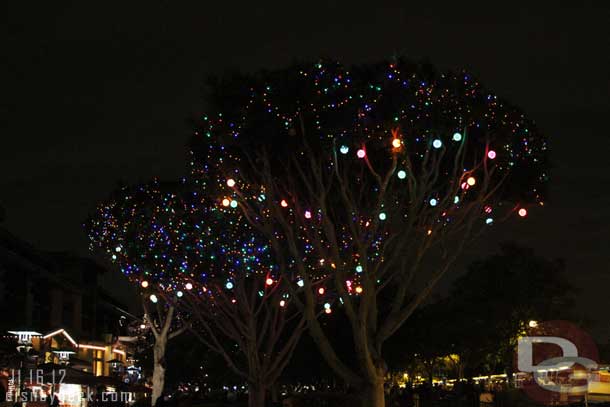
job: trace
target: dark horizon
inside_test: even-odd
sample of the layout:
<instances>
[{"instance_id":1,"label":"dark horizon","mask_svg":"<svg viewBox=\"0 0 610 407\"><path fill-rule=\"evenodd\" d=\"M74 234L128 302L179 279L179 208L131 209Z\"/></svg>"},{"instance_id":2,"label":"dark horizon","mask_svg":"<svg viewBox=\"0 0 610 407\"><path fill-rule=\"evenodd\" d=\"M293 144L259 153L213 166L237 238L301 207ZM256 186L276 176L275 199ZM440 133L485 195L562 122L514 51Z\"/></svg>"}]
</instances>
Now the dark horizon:
<instances>
[{"instance_id":1,"label":"dark horizon","mask_svg":"<svg viewBox=\"0 0 610 407\"><path fill-rule=\"evenodd\" d=\"M43 250L66 250L89 256L86 235L80 226L99 201L106 199L119 180L128 185L155 177L174 179L186 172L186 142L191 132L186 119L202 113L202 87L206 76L234 69L246 71L283 66L296 59L314 61L324 56L348 63L369 62L398 54L414 60L428 59L441 70L466 68L478 77L483 84L525 110L549 138L552 165L548 206L532 212L528 219L499 227L492 239L468 250L463 264L496 251L498 242L509 240L534 248L539 255L566 260L571 282L579 289L575 295L579 314L595 322L597 339L610 341L610 323L606 315L610 307L610 252L606 247L610 239L610 193L603 187L610 184L610 161L605 157L610 145L602 120L610 115L608 99L609 69L607 24L610 20L610 5L567 7L553 3L522 6L401 5L397 3L381 6L321 3L296 10L280 2L266 5L197 3L172 7L156 3L126 4L116 9L77 3L62 7L50 3L33 10L16 10L9 15L9 57L4 76L9 84L1 107L7 123L1 157L0 203L7 211L2 226Z\"/></svg>"}]
</instances>

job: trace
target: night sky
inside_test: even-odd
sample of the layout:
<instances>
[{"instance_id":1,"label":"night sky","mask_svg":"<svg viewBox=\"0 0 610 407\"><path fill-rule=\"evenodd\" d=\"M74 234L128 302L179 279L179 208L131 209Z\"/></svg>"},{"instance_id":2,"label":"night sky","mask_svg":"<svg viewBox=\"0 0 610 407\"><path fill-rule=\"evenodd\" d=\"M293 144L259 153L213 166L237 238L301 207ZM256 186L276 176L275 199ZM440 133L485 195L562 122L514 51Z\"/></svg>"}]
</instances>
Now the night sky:
<instances>
[{"instance_id":1,"label":"night sky","mask_svg":"<svg viewBox=\"0 0 610 407\"><path fill-rule=\"evenodd\" d=\"M73 251L88 255L87 241L81 225L98 200L105 199L118 182L133 183L154 177L174 178L186 172L185 144L190 131L186 120L202 111L202 85L206 76L229 69L248 71L283 66L296 59L314 60L326 56L347 63L373 61L399 54L413 59L426 58L443 70L467 68L496 93L522 107L549 137L553 164L548 205L525 219L498 228L493 240L470 249L466 259L479 258L496 249L498 241L511 240L530 246L544 256L565 258L572 283L577 287L578 312L595 324L593 331L600 340L610 339L610 135L607 122L610 115L610 6L604 0L592 5L563 6L558 2L432 2L336 2L221 2L203 1L195 2L49 2L42 6L28 2L5 14L6 26L1 98L0 203L8 213L3 227L43 249Z\"/></svg>"}]
</instances>

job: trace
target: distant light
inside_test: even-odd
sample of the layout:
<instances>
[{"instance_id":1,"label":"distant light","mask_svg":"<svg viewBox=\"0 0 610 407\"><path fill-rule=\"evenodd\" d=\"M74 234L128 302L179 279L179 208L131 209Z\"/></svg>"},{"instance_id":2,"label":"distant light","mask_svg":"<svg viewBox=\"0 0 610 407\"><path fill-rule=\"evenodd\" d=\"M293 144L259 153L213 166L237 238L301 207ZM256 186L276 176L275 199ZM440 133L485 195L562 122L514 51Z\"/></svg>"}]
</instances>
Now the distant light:
<instances>
[{"instance_id":1,"label":"distant light","mask_svg":"<svg viewBox=\"0 0 610 407\"><path fill-rule=\"evenodd\" d=\"M236 208L238 206L238 202L236 200L232 200L230 203L231 208Z\"/></svg>"},{"instance_id":2,"label":"distant light","mask_svg":"<svg viewBox=\"0 0 610 407\"><path fill-rule=\"evenodd\" d=\"M433 205L433 207L437 205L438 203L437 199L433 198L429 200L429 202L432 207Z\"/></svg>"},{"instance_id":3,"label":"distant light","mask_svg":"<svg viewBox=\"0 0 610 407\"><path fill-rule=\"evenodd\" d=\"M288 204L286 200L284 199L282 199L280 203L281 206L285 208L288 207Z\"/></svg>"},{"instance_id":4,"label":"distant light","mask_svg":"<svg viewBox=\"0 0 610 407\"><path fill-rule=\"evenodd\" d=\"M234 187L236 183L234 179L230 178L226 181L228 187Z\"/></svg>"},{"instance_id":5,"label":"distant light","mask_svg":"<svg viewBox=\"0 0 610 407\"><path fill-rule=\"evenodd\" d=\"M154 303L157 303L158 301L158 299L156 295L155 294L151 294L149 297L150 301Z\"/></svg>"},{"instance_id":6,"label":"distant light","mask_svg":"<svg viewBox=\"0 0 610 407\"><path fill-rule=\"evenodd\" d=\"M486 224L489 225L491 225L493 222L493 218L487 218L486 220Z\"/></svg>"},{"instance_id":7,"label":"distant light","mask_svg":"<svg viewBox=\"0 0 610 407\"><path fill-rule=\"evenodd\" d=\"M359 149L357 152L357 157L362 159L363 158L366 156L366 153L364 149Z\"/></svg>"},{"instance_id":8,"label":"distant light","mask_svg":"<svg viewBox=\"0 0 610 407\"><path fill-rule=\"evenodd\" d=\"M386 214L385 212L381 212L380 214L379 212L379 219L383 221L384 220L386 220Z\"/></svg>"},{"instance_id":9,"label":"distant light","mask_svg":"<svg viewBox=\"0 0 610 407\"><path fill-rule=\"evenodd\" d=\"M190 282L186 284L185 287L187 290L191 290L193 287L192 282L191 284Z\"/></svg>"},{"instance_id":10,"label":"distant light","mask_svg":"<svg viewBox=\"0 0 610 407\"><path fill-rule=\"evenodd\" d=\"M524 208L520 208L522 209L519 209L518 213L520 217L526 217L527 215L527 210Z\"/></svg>"},{"instance_id":11,"label":"distant light","mask_svg":"<svg viewBox=\"0 0 610 407\"><path fill-rule=\"evenodd\" d=\"M181 291L177 291L176 295L177 295L178 298L181 298L183 296L183 292Z\"/></svg>"},{"instance_id":12,"label":"distant light","mask_svg":"<svg viewBox=\"0 0 610 407\"><path fill-rule=\"evenodd\" d=\"M402 170L399 170L397 174L398 178L401 179L405 179L407 174L406 175L406 171Z\"/></svg>"},{"instance_id":13,"label":"distant light","mask_svg":"<svg viewBox=\"0 0 610 407\"><path fill-rule=\"evenodd\" d=\"M141 287L143 288L147 288L149 285L148 281L145 280L141 282Z\"/></svg>"},{"instance_id":14,"label":"distant light","mask_svg":"<svg viewBox=\"0 0 610 407\"><path fill-rule=\"evenodd\" d=\"M462 136L459 132L455 132L457 133L454 133L452 139L457 142L461 141L462 140Z\"/></svg>"},{"instance_id":15,"label":"distant light","mask_svg":"<svg viewBox=\"0 0 610 407\"><path fill-rule=\"evenodd\" d=\"M325 289L322 287L321 286L318 290L318 294L323 295L325 293Z\"/></svg>"},{"instance_id":16,"label":"distant light","mask_svg":"<svg viewBox=\"0 0 610 407\"><path fill-rule=\"evenodd\" d=\"M274 281L272 278L267 278L265 282L267 286L273 285Z\"/></svg>"},{"instance_id":17,"label":"distant light","mask_svg":"<svg viewBox=\"0 0 610 407\"><path fill-rule=\"evenodd\" d=\"M312 215L310 211L308 210L306 210L304 214L305 218L307 219L311 219Z\"/></svg>"},{"instance_id":18,"label":"distant light","mask_svg":"<svg viewBox=\"0 0 610 407\"><path fill-rule=\"evenodd\" d=\"M229 199L225 198L222 200L222 204L224 207L228 207L230 205L231 201Z\"/></svg>"},{"instance_id":19,"label":"distant light","mask_svg":"<svg viewBox=\"0 0 610 407\"><path fill-rule=\"evenodd\" d=\"M343 154L347 154L349 151L349 147L345 145L342 145L340 148L340 152Z\"/></svg>"},{"instance_id":20,"label":"distant light","mask_svg":"<svg viewBox=\"0 0 610 407\"><path fill-rule=\"evenodd\" d=\"M530 320L528 324L530 328L536 328L538 326L538 322L534 320Z\"/></svg>"},{"instance_id":21,"label":"distant light","mask_svg":"<svg viewBox=\"0 0 610 407\"><path fill-rule=\"evenodd\" d=\"M304 281L301 279L297 281L297 286L302 287L304 286Z\"/></svg>"},{"instance_id":22,"label":"distant light","mask_svg":"<svg viewBox=\"0 0 610 407\"><path fill-rule=\"evenodd\" d=\"M232 282L230 281L228 281L225 286L227 289L231 290L234 286Z\"/></svg>"},{"instance_id":23,"label":"distant light","mask_svg":"<svg viewBox=\"0 0 610 407\"><path fill-rule=\"evenodd\" d=\"M489 159L493 159L492 160L496 158L496 152L494 150L490 150L487 155Z\"/></svg>"},{"instance_id":24,"label":"distant light","mask_svg":"<svg viewBox=\"0 0 610 407\"><path fill-rule=\"evenodd\" d=\"M140 330L141 328L142 330L146 328L146 325L145 324L141 324L140 326Z\"/></svg>"},{"instance_id":25,"label":"distant light","mask_svg":"<svg viewBox=\"0 0 610 407\"><path fill-rule=\"evenodd\" d=\"M122 250L121 246L118 246L115 248L115 252L120 252Z\"/></svg>"},{"instance_id":26,"label":"distant light","mask_svg":"<svg viewBox=\"0 0 610 407\"><path fill-rule=\"evenodd\" d=\"M394 138L392 141L392 146L397 149L401 147L402 145L402 141L398 138Z\"/></svg>"},{"instance_id":27,"label":"distant light","mask_svg":"<svg viewBox=\"0 0 610 407\"><path fill-rule=\"evenodd\" d=\"M438 149L442 147L442 141L439 139L435 139L432 144L434 148Z\"/></svg>"},{"instance_id":28,"label":"distant light","mask_svg":"<svg viewBox=\"0 0 610 407\"><path fill-rule=\"evenodd\" d=\"M476 179L473 177L469 177L467 180L467 184L470 186L474 186L476 183Z\"/></svg>"}]
</instances>

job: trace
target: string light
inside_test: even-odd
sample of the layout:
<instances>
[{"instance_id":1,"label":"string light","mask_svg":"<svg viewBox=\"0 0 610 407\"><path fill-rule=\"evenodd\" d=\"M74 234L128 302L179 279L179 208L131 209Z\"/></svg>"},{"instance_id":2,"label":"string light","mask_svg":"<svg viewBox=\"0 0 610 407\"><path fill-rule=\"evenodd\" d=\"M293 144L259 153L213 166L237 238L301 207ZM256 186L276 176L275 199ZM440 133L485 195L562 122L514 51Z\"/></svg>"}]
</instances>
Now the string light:
<instances>
[{"instance_id":1,"label":"string light","mask_svg":"<svg viewBox=\"0 0 610 407\"><path fill-rule=\"evenodd\" d=\"M490 150L489 152L488 150L487 157L492 160L496 158L496 152L494 150Z\"/></svg>"},{"instance_id":2,"label":"string light","mask_svg":"<svg viewBox=\"0 0 610 407\"><path fill-rule=\"evenodd\" d=\"M473 177L469 177L467 180L468 187L469 186L474 186L476 183L476 179Z\"/></svg>"},{"instance_id":3,"label":"string light","mask_svg":"<svg viewBox=\"0 0 610 407\"><path fill-rule=\"evenodd\" d=\"M349 151L349 147L345 145L342 145L340 148L340 150L341 154L345 154L344 155L348 153Z\"/></svg>"},{"instance_id":4,"label":"string light","mask_svg":"<svg viewBox=\"0 0 610 407\"><path fill-rule=\"evenodd\" d=\"M304 214L305 218L307 219L311 219L312 215L310 211L308 210L306 210Z\"/></svg>"},{"instance_id":5,"label":"string light","mask_svg":"<svg viewBox=\"0 0 610 407\"><path fill-rule=\"evenodd\" d=\"M272 278L267 278L265 282L267 286L273 285L274 281Z\"/></svg>"},{"instance_id":6,"label":"string light","mask_svg":"<svg viewBox=\"0 0 610 407\"><path fill-rule=\"evenodd\" d=\"M158 299L156 295L155 294L151 294L149 297L150 301L154 303L157 303L158 301Z\"/></svg>"},{"instance_id":7,"label":"string light","mask_svg":"<svg viewBox=\"0 0 610 407\"><path fill-rule=\"evenodd\" d=\"M188 282L190 283L186 283L185 288L188 290L192 290L193 286L192 283Z\"/></svg>"},{"instance_id":8,"label":"string light","mask_svg":"<svg viewBox=\"0 0 610 407\"><path fill-rule=\"evenodd\" d=\"M401 147L402 146L402 142L399 138L395 138L392 140L392 144L393 148L397 149Z\"/></svg>"},{"instance_id":9,"label":"string light","mask_svg":"<svg viewBox=\"0 0 610 407\"><path fill-rule=\"evenodd\" d=\"M234 179L230 178L227 181L227 186L232 187L234 187L236 183Z\"/></svg>"},{"instance_id":10,"label":"string light","mask_svg":"<svg viewBox=\"0 0 610 407\"><path fill-rule=\"evenodd\" d=\"M397 174L398 178L401 179L405 179L407 174L406 173L404 170L399 170Z\"/></svg>"},{"instance_id":11,"label":"string light","mask_svg":"<svg viewBox=\"0 0 610 407\"><path fill-rule=\"evenodd\" d=\"M519 209L518 213L520 217L526 217L528 213L527 210L528 209L522 208L520 209Z\"/></svg>"},{"instance_id":12,"label":"string light","mask_svg":"<svg viewBox=\"0 0 610 407\"><path fill-rule=\"evenodd\" d=\"M321 286L318 290L318 294L320 295L324 295L325 291L326 290L322 287Z\"/></svg>"},{"instance_id":13,"label":"string light","mask_svg":"<svg viewBox=\"0 0 610 407\"><path fill-rule=\"evenodd\" d=\"M454 133L452 139L457 142L461 141L462 140L462 136L459 132L455 132L457 133Z\"/></svg>"},{"instance_id":14,"label":"string light","mask_svg":"<svg viewBox=\"0 0 610 407\"><path fill-rule=\"evenodd\" d=\"M433 205L433 207L437 205L438 203L437 199L433 198L429 200L429 202L432 207Z\"/></svg>"},{"instance_id":15,"label":"string light","mask_svg":"<svg viewBox=\"0 0 610 407\"><path fill-rule=\"evenodd\" d=\"M379 219L383 221L384 220L386 220L386 213L384 212L380 212L379 215Z\"/></svg>"},{"instance_id":16,"label":"string light","mask_svg":"<svg viewBox=\"0 0 610 407\"><path fill-rule=\"evenodd\" d=\"M366 153L364 149L359 149L357 152L357 157L362 159L363 158L366 156Z\"/></svg>"},{"instance_id":17,"label":"string light","mask_svg":"<svg viewBox=\"0 0 610 407\"><path fill-rule=\"evenodd\" d=\"M435 139L432 144L435 149L440 149L442 146L442 141L439 139Z\"/></svg>"},{"instance_id":18,"label":"string light","mask_svg":"<svg viewBox=\"0 0 610 407\"><path fill-rule=\"evenodd\" d=\"M228 290L230 290L234 288L234 284L230 281L228 281L225 286Z\"/></svg>"},{"instance_id":19,"label":"string light","mask_svg":"<svg viewBox=\"0 0 610 407\"><path fill-rule=\"evenodd\" d=\"M145 280L141 282L141 287L143 288L147 288L149 285L148 281Z\"/></svg>"},{"instance_id":20,"label":"string light","mask_svg":"<svg viewBox=\"0 0 610 407\"><path fill-rule=\"evenodd\" d=\"M231 203L231 201L229 199L225 198L222 200L222 204L224 207L228 207Z\"/></svg>"}]
</instances>

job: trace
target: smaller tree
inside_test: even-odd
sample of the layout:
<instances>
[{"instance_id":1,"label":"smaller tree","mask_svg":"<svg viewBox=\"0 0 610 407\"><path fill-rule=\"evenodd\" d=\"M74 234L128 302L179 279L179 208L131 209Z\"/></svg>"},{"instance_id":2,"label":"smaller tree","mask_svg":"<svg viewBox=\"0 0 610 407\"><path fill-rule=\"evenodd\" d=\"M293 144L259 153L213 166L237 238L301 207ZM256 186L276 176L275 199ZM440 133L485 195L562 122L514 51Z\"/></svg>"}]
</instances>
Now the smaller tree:
<instances>
[{"instance_id":1,"label":"smaller tree","mask_svg":"<svg viewBox=\"0 0 610 407\"><path fill-rule=\"evenodd\" d=\"M101 247L131 280L151 292L150 299L155 305L151 311L151 305L145 300L146 311L155 339L155 373L153 382L162 390L164 367L163 359L167 341L171 336L172 317L188 318L190 331L205 345L222 356L231 370L249 384L250 406L262 406L269 388L277 379L286 365L304 329L304 318L290 306L294 298L287 294L286 284L295 284L287 275L279 276L268 246L242 219L239 215L208 205L204 187L183 181L178 183L153 183L117 191L111 201L100 206L96 215L89 224L91 242Z\"/></svg>"}]
</instances>

